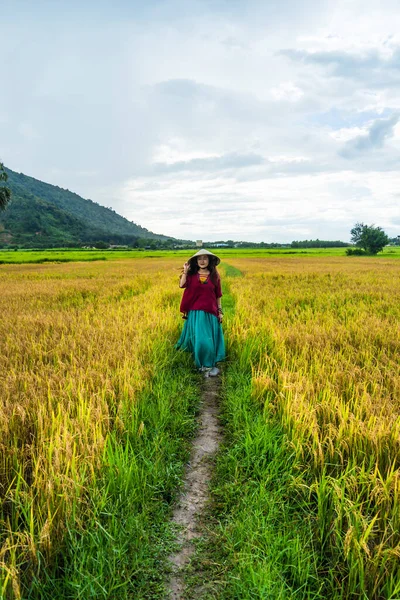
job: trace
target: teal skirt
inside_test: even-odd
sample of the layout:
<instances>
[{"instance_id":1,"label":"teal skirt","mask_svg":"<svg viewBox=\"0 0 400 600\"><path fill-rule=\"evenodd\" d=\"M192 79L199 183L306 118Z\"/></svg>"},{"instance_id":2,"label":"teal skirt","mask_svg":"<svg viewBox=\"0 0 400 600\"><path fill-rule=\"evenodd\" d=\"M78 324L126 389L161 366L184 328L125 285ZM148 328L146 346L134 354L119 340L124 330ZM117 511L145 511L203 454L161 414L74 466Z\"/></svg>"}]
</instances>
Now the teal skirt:
<instances>
[{"instance_id":1,"label":"teal skirt","mask_svg":"<svg viewBox=\"0 0 400 600\"><path fill-rule=\"evenodd\" d=\"M193 353L195 363L197 368L207 367L208 368L215 366L217 362L221 361L225 359L225 346L222 328L216 316L210 313L198 310L188 312L180 338L175 347Z\"/></svg>"}]
</instances>

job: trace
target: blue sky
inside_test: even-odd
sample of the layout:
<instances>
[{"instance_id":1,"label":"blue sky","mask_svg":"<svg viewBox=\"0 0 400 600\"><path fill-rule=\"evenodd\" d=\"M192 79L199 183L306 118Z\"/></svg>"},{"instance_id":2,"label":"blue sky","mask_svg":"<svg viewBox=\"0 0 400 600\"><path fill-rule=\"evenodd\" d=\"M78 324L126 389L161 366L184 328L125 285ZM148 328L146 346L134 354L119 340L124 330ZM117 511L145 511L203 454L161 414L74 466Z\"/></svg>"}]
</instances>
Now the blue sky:
<instances>
[{"instance_id":1,"label":"blue sky","mask_svg":"<svg viewBox=\"0 0 400 600\"><path fill-rule=\"evenodd\" d=\"M296 239L349 239L352 226L358 221L381 226L391 237L400 234L400 14L396 1L313 2L309 1L203 0L128 2L119 1L3 0L0 9L0 43L3 87L0 96L0 159L10 168L76 192L112 208L124 216L156 232L180 238L211 240L226 239L289 242Z\"/></svg>"}]
</instances>

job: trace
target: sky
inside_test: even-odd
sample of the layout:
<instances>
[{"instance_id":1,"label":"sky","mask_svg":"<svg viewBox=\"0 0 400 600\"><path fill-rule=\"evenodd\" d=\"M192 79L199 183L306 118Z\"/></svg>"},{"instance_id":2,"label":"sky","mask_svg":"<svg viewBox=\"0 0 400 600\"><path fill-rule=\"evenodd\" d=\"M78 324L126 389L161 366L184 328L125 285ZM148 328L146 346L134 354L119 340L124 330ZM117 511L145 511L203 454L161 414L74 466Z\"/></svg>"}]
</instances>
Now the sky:
<instances>
[{"instance_id":1,"label":"sky","mask_svg":"<svg viewBox=\"0 0 400 600\"><path fill-rule=\"evenodd\" d=\"M294 240L317 239L350 241L350 229L358 222L382 227L391 238L400 234L400 12L397 1L387 0L317 0L111 0L1 0L0 11L1 92L0 97L0 160L9 168L72 191L108 207L149 230L182 239L290 242Z\"/></svg>"}]
</instances>

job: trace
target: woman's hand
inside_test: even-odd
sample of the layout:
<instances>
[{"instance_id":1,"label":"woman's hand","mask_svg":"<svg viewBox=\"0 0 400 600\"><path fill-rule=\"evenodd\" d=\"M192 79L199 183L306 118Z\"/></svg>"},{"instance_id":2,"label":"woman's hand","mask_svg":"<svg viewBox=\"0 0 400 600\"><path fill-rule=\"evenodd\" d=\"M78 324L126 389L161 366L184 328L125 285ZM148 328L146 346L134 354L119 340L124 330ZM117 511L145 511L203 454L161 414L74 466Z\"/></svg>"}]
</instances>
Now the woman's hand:
<instances>
[{"instance_id":1,"label":"woman's hand","mask_svg":"<svg viewBox=\"0 0 400 600\"><path fill-rule=\"evenodd\" d=\"M189 267L189 263L187 262L185 262L183 266L183 273L186 274L188 273Z\"/></svg>"}]
</instances>

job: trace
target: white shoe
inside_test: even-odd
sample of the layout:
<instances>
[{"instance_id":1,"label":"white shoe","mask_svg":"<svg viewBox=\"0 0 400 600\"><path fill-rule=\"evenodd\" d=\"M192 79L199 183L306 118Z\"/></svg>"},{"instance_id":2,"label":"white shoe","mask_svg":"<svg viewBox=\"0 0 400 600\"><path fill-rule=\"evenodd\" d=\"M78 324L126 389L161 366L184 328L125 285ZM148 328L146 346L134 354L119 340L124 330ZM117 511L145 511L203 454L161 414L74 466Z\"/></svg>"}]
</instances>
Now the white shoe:
<instances>
[{"instance_id":1,"label":"white shoe","mask_svg":"<svg viewBox=\"0 0 400 600\"><path fill-rule=\"evenodd\" d=\"M213 377L213 376L217 376L218 375L220 371L217 367L214 367L210 370L209 375Z\"/></svg>"},{"instance_id":2,"label":"white shoe","mask_svg":"<svg viewBox=\"0 0 400 600\"><path fill-rule=\"evenodd\" d=\"M208 378L211 370L211 368L206 367L202 367L198 370L203 374L205 378Z\"/></svg>"}]
</instances>

